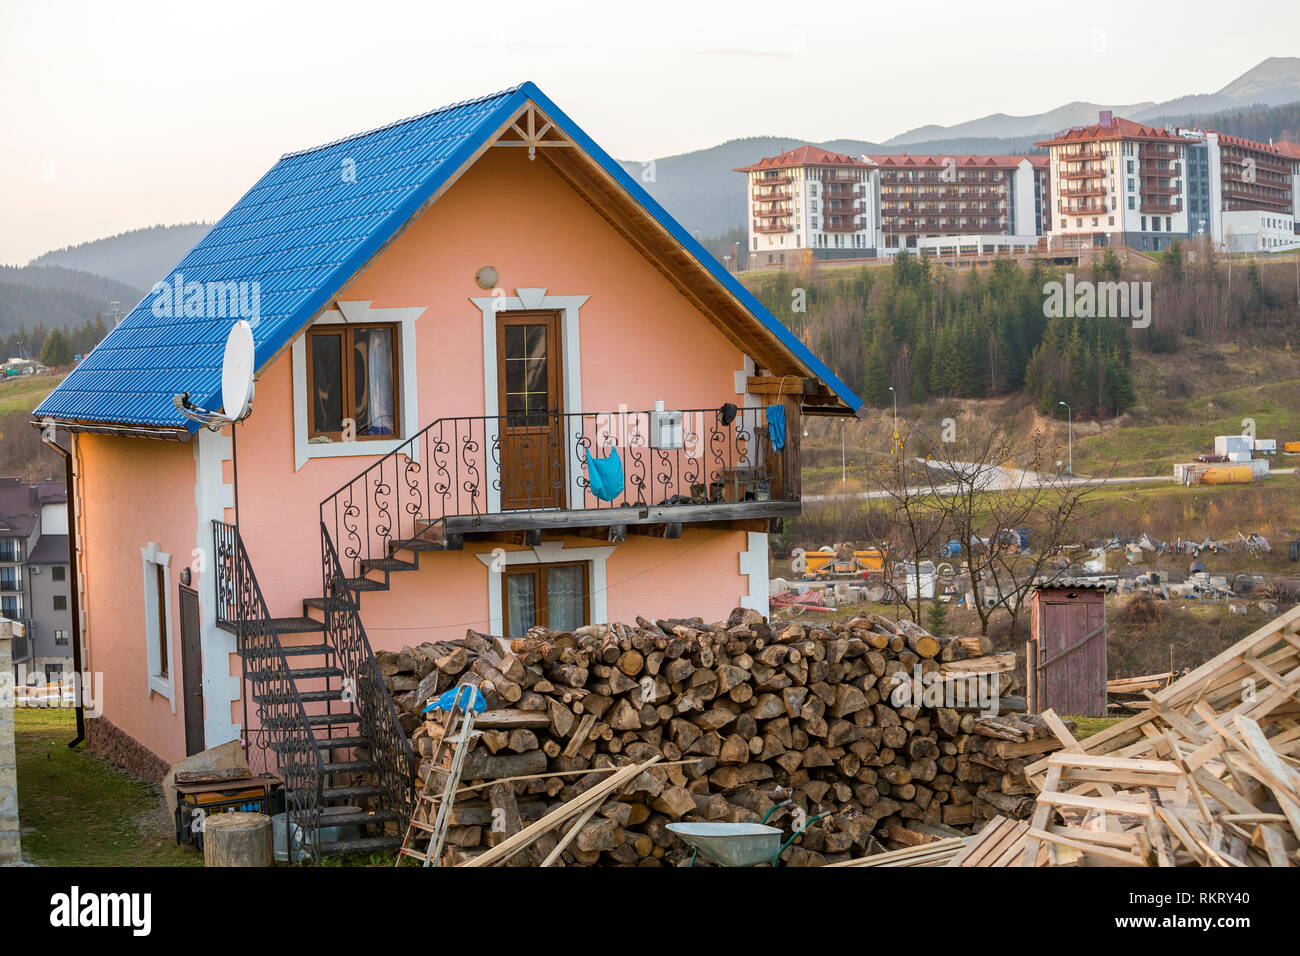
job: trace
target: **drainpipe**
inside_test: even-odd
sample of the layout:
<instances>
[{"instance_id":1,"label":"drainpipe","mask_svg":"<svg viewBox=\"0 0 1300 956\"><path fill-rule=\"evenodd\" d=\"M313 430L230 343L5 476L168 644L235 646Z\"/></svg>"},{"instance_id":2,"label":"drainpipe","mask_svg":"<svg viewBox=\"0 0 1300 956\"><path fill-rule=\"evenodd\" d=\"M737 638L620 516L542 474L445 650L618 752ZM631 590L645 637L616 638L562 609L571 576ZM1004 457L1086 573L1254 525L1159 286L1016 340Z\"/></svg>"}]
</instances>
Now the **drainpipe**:
<instances>
[{"instance_id":1,"label":"drainpipe","mask_svg":"<svg viewBox=\"0 0 1300 956\"><path fill-rule=\"evenodd\" d=\"M70 575L70 606L72 622L72 642L74 673L79 681L82 671L82 655L79 598L80 582L77 558L77 533L73 459L71 449L65 449L55 441L42 435L42 442L64 457L65 467L66 501L68 531ZM76 737L67 744L72 749L85 740L84 686L76 698Z\"/></svg>"}]
</instances>

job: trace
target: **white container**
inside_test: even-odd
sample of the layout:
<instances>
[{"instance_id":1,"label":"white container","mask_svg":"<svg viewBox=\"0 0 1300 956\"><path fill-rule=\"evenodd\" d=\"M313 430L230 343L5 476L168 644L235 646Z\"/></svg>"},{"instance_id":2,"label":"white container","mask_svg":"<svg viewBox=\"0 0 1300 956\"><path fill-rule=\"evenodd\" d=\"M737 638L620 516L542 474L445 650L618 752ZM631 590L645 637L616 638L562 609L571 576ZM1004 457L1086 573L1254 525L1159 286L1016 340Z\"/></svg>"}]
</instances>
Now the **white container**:
<instances>
[{"instance_id":1,"label":"white container","mask_svg":"<svg viewBox=\"0 0 1300 956\"><path fill-rule=\"evenodd\" d=\"M1256 439L1254 442L1254 451L1267 454L1274 454L1277 449L1276 439Z\"/></svg>"},{"instance_id":2,"label":"white container","mask_svg":"<svg viewBox=\"0 0 1300 956\"><path fill-rule=\"evenodd\" d=\"M1228 435L1215 437L1215 454L1228 456L1235 452L1242 452L1249 453L1253 451L1254 441L1250 435Z\"/></svg>"},{"instance_id":3,"label":"white container","mask_svg":"<svg viewBox=\"0 0 1300 956\"><path fill-rule=\"evenodd\" d=\"M683 414L679 411L666 411L662 400L656 400L651 422L650 448L670 450L683 448Z\"/></svg>"}]
</instances>

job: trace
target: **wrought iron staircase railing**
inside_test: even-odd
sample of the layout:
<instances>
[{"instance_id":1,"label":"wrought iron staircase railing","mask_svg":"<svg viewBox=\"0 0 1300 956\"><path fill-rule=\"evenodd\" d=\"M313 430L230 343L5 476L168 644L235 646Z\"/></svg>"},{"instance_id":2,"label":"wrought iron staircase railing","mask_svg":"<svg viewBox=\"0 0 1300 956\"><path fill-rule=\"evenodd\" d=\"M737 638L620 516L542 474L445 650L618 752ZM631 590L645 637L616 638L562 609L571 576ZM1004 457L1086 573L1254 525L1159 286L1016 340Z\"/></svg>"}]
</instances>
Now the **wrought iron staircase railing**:
<instances>
[{"instance_id":1,"label":"wrought iron staircase railing","mask_svg":"<svg viewBox=\"0 0 1300 956\"><path fill-rule=\"evenodd\" d=\"M246 757L254 773L273 771L283 780L286 797L286 835L302 832L315 862L319 862L319 834L325 762L278 634L246 552L234 526L214 520L217 623L233 625L238 636L243 681L241 697L245 700L244 733ZM250 732L248 717L248 700L251 695L256 706L257 728ZM297 841L288 838L285 845L293 847Z\"/></svg>"},{"instance_id":2,"label":"wrought iron staircase railing","mask_svg":"<svg viewBox=\"0 0 1300 956\"><path fill-rule=\"evenodd\" d=\"M528 512L581 511L600 521L598 512L624 508L719 504L766 499L798 501L797 488L787 493L779 477L781 456L771 450L764 409L739 407L725 423L720 408L681 410L680 430L665 436L655 411L556 413L550 411L437 419L379 459L321 503L320 512L326 540L335 542L348 585L365 590L367 573L409 568L393 556L399 550L429 550L441 546L448 519ZM622 484L602 498L593 493L588 456L604 459L617 449L622 467Z\"/></svg>"},{"instance_id":3,"label":"wrought iron staircase railing","mask_svg":"<svg viewBox=\"0 0 1300 956\"><path fill-rule=\"evenodd\" d=\"M322 569L326 599L324 606L326 641L333 650L336 663L344 672L344 687L358 714L362 736L367 737L371 760L377 764L376 774L379 784L387 795L389 806L400 814L399 829L405 829L416 800L415 780L418 763L399 721L397 711L387 690L363 626L356 597L346 583L337 552L323 522L321 528Z\"/></svg>"}]
</instances>

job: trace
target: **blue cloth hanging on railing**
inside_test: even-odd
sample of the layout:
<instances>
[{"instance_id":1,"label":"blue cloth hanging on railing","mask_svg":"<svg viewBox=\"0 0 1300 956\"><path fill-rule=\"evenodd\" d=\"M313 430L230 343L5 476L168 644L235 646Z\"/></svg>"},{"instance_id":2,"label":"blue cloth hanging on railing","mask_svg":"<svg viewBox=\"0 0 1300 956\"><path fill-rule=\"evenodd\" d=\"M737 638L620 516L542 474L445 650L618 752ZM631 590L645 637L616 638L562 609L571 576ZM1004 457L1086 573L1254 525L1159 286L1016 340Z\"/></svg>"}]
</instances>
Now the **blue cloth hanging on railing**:
<instances>
[{"instance_id":1,"label":"blue cloth hanging on railing","mask_svg":"<svg viewBox=\"0 0 1300 956\"><path fill-rule=\"evenodd\" d=\"M465 684L447 691L424 708L424 712L428 713L436 710L449 711L458 704L462 711L471 710L476 713L483 713L486 708L486 701L482 693L474 686Z\"/></svg>"},{"instance_id":2,"label":"blue cloth hanging on railing","mask_svg":"<svg viewBox=\"0 0 1300 956\"><path fill-rule=\"evenodd\" d=\"M786 440L786 417L784 405L768 405L766 410L769 438L773 451L778 452L783 450Z\"/></svg>"},{"instance_id":3,"label":"blue cloth hanging on railing","mask_svg":"<svg viewBox=\"0 0 1300 956\"><path fill-rule=\"evenodd\" d=\"M588 448L586 459L590 489L593 495L600 500L612 502L622 493L624 481L623 467L616 447L611 447L609 455L604 458L594 458Z\"/></svg>"}]
</instances>

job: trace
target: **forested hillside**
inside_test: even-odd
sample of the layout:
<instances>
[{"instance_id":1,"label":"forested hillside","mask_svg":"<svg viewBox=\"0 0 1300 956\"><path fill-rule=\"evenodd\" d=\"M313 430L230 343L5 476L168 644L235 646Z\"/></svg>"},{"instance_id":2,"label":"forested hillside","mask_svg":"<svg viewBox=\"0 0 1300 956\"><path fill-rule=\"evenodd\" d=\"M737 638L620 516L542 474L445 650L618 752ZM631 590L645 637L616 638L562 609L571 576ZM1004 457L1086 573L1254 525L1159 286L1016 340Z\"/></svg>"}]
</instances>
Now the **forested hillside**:
<instances>
[{"instance_id":1,"label":"forested hillside","mask_svg":"<svg viewBox=\"0 0 1300 956\"><path fill-rule=\"evenodd\" d=\"M992 397L1023 391L1046 413L1068 401L1076 417L1119 415L1138 399L1129 367L1135 349L1155 355L1177 351L1185 341L1282 344L1300 331L1295 262L1229 264L1200 244L1194 249L1175 248L1154 264L1142 258L1126 265L1109 253L1073 272L1075 280L1151 282L1150 326L1136 329L1127 318L1046 316L1044 307L1050 282L1064 282L1066 270L1037 263L1026 267L1009 261L959 272L922 257L900 256L887 266L831 267L744 274L743 280L771 310L800 334L871 406L890 406L894 385L900 403L920 402L932 397Z\"/></svg>"}]
</instances>

